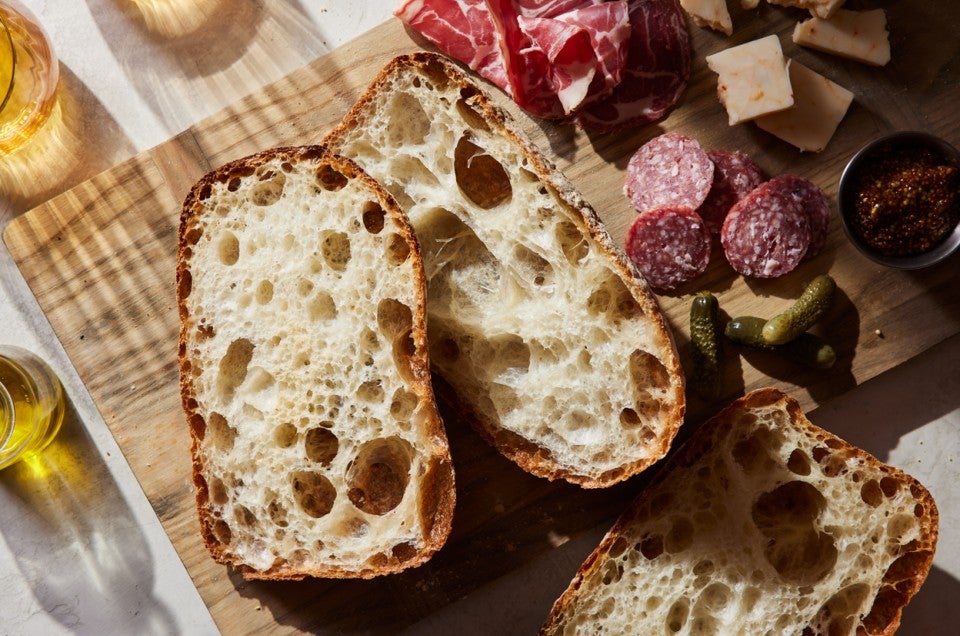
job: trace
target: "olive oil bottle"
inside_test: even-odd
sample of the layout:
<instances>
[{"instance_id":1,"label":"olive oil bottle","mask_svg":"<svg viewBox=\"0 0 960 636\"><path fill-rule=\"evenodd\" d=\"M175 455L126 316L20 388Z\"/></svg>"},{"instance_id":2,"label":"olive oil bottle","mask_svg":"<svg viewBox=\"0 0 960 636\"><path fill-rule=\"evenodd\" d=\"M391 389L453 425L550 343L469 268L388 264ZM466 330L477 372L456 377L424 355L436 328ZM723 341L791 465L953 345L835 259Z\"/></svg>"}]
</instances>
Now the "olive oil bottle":
<instances>
[{"instance_id":1,"label":"olive oil bottle","mask_svg":"<svg viewBox=\"0 0 960 636\"><path fill-rule=\"evenodd\" d=\"M60 429L64 413L64 397L61 383L49 367L35 355L19 347L0 345L0 469L37 454L50 443Z\"/></svg>"}]
</instances>

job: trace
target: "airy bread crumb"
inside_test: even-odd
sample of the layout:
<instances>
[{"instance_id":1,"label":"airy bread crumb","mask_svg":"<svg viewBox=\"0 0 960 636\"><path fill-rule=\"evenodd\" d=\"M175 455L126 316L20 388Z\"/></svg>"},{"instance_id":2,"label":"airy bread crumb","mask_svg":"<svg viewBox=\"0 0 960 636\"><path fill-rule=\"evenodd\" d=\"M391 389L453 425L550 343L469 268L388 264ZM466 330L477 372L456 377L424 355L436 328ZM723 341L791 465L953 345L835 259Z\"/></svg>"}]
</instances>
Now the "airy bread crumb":
<instances>
[{"instance_id":1,"label":"airy bread crumb","mask_svg":"<svg viewBox=\"0 0 960 636\"><path fill-rule=\"evenodd\" d=\"M230 163L200 180L185 200L181 219L177 275L180 318L181 393L193 440L194 477L202 534L215 559L240 569L246 578L369 577L421 564L443 544L449 532L454 503L453 475L447 442L432 394L424 326L424 278L417 244L397 203L353 163L316 146L271 150Z\"/></svg>"},{"instance_id":2,"label":"airy bread crumb","mask_svg":"<svg viewBox=\"0 0 960 636\"><path fill-rule=\"evenodd\" d=\"M919 588L931 566L938 533L938 511L930 494L918 481L808 422L795 400L775 389L762 389L737 400L695 432L626 511L587 560L553 608L541 634L801 634L805 636L845 634L891 634L899 624L902 608Z\"/></svg>"},{"instance_id":3,"label":"airy bread crumb","mask_svg":"<svg viewBox=\"0 0 960 636\"><path fill-rule=\"evenodd\" d=\"M551 479L562 478L585 487L606 487L637 473L664 456L684 416L684 388L675 347L653 295L611 240L596 215L567 181L515 127L514 123L453 65L436 54L420 53L393 59L323 144L353 159L392 193L407 212L422 248L428 284L428 328L433 370L440 379L438 391L466 412L481 435L526 471Z\"/></svg>"}]
</instances>

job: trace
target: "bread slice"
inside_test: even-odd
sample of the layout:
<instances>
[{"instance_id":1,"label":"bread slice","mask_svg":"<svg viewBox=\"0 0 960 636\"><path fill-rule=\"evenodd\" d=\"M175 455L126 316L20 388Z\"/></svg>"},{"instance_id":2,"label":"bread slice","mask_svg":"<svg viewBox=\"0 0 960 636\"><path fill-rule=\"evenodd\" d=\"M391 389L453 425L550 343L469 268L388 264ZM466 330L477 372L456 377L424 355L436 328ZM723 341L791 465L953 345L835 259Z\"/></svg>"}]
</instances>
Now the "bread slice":
<instances>
[{"instance_id":1,"label":"bread slice","mask_svg":"<svg viewBox=\"0 0 960 636\"><path fill-rule=\"evenodd\" d=\"M684 387L675 347L653 295L611 240L594 211L501 110L445 58L428 52L394 58L323 144L356 161L394 195L408 214L422 247L428 283L428 334L438 393L458 404L486 440L528 472L551 479L562 478L585 487L606 487L642 470L665 455L684 417Z\"/></svg>"},{"instance_id":2,"label":"bread slice","mask_svg":"<svg viewBox=\"0 0 960 636\"><path fill-rule=\"evenodd\" d=\"M177 277L181 329L179 352L182 400L189 422L198 509L203 538L214 558L241 570L246 578L370 577L421 564L440 548L449 533L455 497L448 445L432 392L424 323L424 278L418 246L404 215L390 195L350 161L316 146L274 149L230 163L200 179L184 201L180 224Z\"/></svg>"},{"instance_id":3,"label":"bread slice","mask_svg":"<svg viewBox=\"0 0 960 636\"><path fill-rule=\"evenodd\" d=\"M794 400L776 389L760 389L738 400L709 421L683 445L611 529L554 606L541 634L621 633L654 634L891 634L898 627L902 609L924 581L932 562L938 531L938 512L930 493L916 480L810 423Z\"/></svg>"}]
</instances>

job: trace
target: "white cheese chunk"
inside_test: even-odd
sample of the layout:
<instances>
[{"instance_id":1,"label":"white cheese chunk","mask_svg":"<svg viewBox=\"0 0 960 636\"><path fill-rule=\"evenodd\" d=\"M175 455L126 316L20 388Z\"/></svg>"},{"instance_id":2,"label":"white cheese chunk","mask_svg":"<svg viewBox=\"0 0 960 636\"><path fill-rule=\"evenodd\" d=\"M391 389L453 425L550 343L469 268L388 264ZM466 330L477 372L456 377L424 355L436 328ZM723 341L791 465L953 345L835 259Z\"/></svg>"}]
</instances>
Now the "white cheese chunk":
<instances>
[{"instance_id":1,"label":"white cheese chunk","mask_svg":"<svg viewBox=\"0 0 960 636\"><path fill-rule=\"evenodd\" d=\"M808 10L814 16L826 19L832 16L846 0L768 0L769 4L774 4L782 6L794 7Z\"/></svg>"},{"instance_id":2,"label":"white cheese chunk","mask_svg":"<svg viewBox=\"0 0 960 636\"><path fill-rule=\"evenodd\" d=\"M730 125L753 119L759 116L785 109L793 105L793 96L786 64L779 40L775 34L734 47L706 57L708 67L718 75L718 97L726 108Z\"/></svg>"},{"instance_id":3,"label":"white cheese chunk","mask_svg":"<svg viewBox=\"0 0 960 636\"><path fill-rule=\"evenodd\" d=\"M794 105L789 109L760 117L755 120L757 126L804 151L820 152L825 148L848 109L855 96L852 92L793 60L789 66L790 81L794 92Z\"/></svg>"},{"instance_id":4,"label":"white cheese chunk","mask_svg":"<svg viewBox=\"0 0 960 636\"><path fill-rule=\"evenodd\" d=\"M732 22L725 0L680 0L680 4L696 25L703 27L707 27L724 33L729 36L733 32Z\"/></svg>"},{"instance_id":5,"label":"white cheese chunk","mask_svg":"<svg viewBox=\"0 0 960 636\"><path fill-rule=\"evenodd\" d=\"M840 9L828 20L813 18L797 24L794 29L792 39L797 44L878 66L882 66L888 63L891 57L885 10L852 11Z\"/></svg>"}]
</instances>

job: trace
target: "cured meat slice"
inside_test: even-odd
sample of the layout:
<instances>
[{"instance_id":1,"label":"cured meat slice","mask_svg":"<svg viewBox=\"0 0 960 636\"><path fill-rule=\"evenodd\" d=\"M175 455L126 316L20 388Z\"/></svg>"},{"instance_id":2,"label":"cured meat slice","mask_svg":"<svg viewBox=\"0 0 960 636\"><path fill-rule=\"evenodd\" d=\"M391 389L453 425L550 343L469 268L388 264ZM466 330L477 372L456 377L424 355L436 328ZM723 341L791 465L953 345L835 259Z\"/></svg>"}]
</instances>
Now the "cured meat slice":
<instances>
[{"instance_id":1,"label":"cured meat slice","mask_svg":"<svg viewBox=\"0 0 960 636\"><path fill-rule=\"evenodd\" d=\"M631 35L627 0L604 2L597 0L409 0L397 8L396 15L449 55L463 62L505 91L517 104L532 114L546 118L559 118L582 106L586 99L594 100L609 94L621 79Z\"/></svg>"},{"instance_id":2,"label":"cured meat slice","mask_svg":"<svg viewBox=\"0 0 960 636\"><path fill-rule=\"evenodd\" d=\"M641 212L662 207L685 207L695 211L706 199L714 179L714 166L707 153L695 139L677 133L666 133L652 139L638 149L628 162L624 191L636 209Z\"/></svg>"},{"instance_id":3,"label":"cured meat slice","mask_svg":"<svg viewBox=\"0 0 960 636\"><path fill-rule=\"evenodd\" d=\"M407 0L396 9L395 15L422 35L446 54L466 64L483 77L502 89L509 95L513 95L500 45L500 38L485 0L459 0L452 2L445 0Z\"/></svg>"},{"instance_id":4,"label":"cured meat slice","mask_svg":"<svg viewBox=\"0 0 960 636\"><path fill-rule=\"evenodd\" d=\"M707 151L708 156L714 165L713 183L706 199L697 211L710 231L715 234L719 234L726 216L734 204L758 186L764 181L764 174L757 164L745 153L720 149L712 149Z\"/></svg>"},{"instance_id":5,"label":"cured meat slice","mask_svg":"<svg viewBox=\"0 0 960 636\"><path fill-rule=\"evenodd\" d=\"M510 95L519 106L536 116L546 118L558 118L564 116L563 108L553 88L550 71L550 62L545 52L538 47L532 46L529 38L522 30L520 24L520 15L512 0L485 0L490 10L490 15L501 42L501 48L508 81L511 87Z\"/></svg>"},{"instance_id":6,"label":"cured meat slice","mask_svg":"<svg viewBox=\"0 0 960 636\"><path fill-rule=\"evenodd\" d=\"M584 128L608 132L631 126L638 126L660 120L675 104L686 87L690 72L691 52L685 17L677 0L629 0L629 18L632 29L626 66L620 82L609 97L586 106L576 114L575 121Z\"/></svg>"},{"instance_id":7,"label":"cured meat slice","mask_svg":"<svg viewBox=\"0 0 960 636\"><path fill-rule=\"evenodd\" d=\"M709 263L711 243L710 234L700 217L691 208L677 207L666 207L649 211L639 215L628 230L625 249L628 257L653 288L660 290L670 290L702 273Z\"/></svg>"},{"instance_id":8,"label":"cured meat slice","mask_svg":"<svg viewBox=\"0 0 960 636\"><path fill-rule=\"evenodd\" d=\"M812 258L821 250L826 241L831 211L830 201L822 190L815 184L807 179L794 175L784 174L771 179L768 188L777 189L789 194L798 201L807 218L810 230L810 243L805 258Z\"/></svg>"},{"instance_id":9,"label":"cured meat slice","mask_svg":"<svg viewBox=\"0 0 960 636\"><path fill-rule=\"evenodd\" d=\"M721 241L727 260L734 270L746 276L761 278L774 278L792 271L805 255L810 244L809 222L799 200L782 188L772 187L766 182L748 194L732 207L721 229Z\"/></svg>"}]
</instances>

